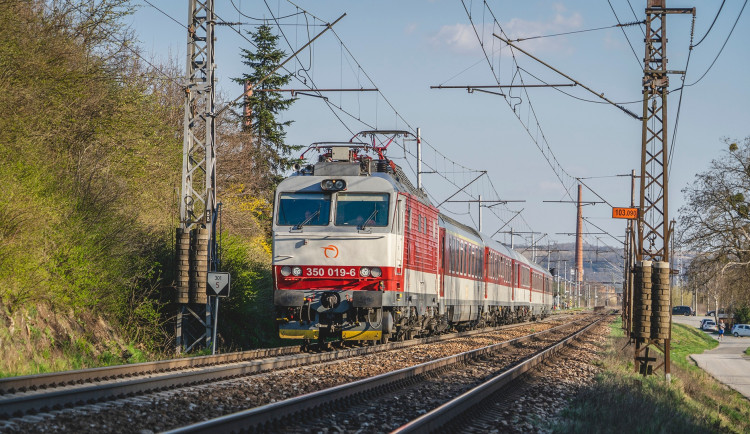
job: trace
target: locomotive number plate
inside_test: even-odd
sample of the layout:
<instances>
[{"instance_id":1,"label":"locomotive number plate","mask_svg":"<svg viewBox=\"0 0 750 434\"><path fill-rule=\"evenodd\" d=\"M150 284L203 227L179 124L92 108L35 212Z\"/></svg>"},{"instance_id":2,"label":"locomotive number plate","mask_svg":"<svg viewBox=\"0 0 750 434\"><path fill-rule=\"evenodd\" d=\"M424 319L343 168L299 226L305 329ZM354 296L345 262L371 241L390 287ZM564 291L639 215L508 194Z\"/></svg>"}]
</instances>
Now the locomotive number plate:
<instances>
[{"instance_id":1,"label":"locomotive number plate","mask_svg":"<svg viewBox=\"0 0 750 434\"><path fill-rule=\"evenodd\" d=\"M303 276L306 277L358 277L357 267L303 267Z\"/></svg>"}]
</instances>

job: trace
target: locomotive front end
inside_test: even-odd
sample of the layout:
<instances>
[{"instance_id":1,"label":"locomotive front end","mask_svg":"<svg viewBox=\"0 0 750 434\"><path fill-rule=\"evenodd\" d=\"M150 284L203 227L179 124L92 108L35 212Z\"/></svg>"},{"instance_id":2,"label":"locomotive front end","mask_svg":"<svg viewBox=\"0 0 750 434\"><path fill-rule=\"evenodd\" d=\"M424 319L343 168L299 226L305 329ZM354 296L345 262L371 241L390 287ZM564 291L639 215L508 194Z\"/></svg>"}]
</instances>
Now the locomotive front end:
<instances>
[{"instance_id":1,"label":"locomotive front end","mask_svg":"<svg viewBox=\"0 0 750 434\"><path fill-rule=\"evenodd\" d=\"M276 307L278 329L280 338L324 341L328 338L346 340L380 340L392 329L392 317L383 309L398 288L397 261L398 240L394 228L397 194L388 179L368 172L371 161L324 161L281 182L277 189L274 206L273 241L274 303Z\"/></svg>"}]
</instances>

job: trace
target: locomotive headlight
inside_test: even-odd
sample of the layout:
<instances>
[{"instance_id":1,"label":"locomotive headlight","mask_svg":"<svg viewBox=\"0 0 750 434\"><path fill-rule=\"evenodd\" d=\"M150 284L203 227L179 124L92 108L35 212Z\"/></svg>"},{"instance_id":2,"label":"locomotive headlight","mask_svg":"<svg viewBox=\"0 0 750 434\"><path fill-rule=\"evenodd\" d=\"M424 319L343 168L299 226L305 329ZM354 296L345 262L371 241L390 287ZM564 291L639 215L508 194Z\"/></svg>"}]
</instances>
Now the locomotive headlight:
<instances>
[{"instance_id":1,"label":"locomotive headlight","mask_svg":"<svg viewBox=\"0 0 750 434\"><path fill-rule=\"evenodd\" d=\"M370 276L370 269L367 267L361 267L359 273L361 277L366 277Z\"/></svg>"},{"instance_id":2,"label":"locomotive headlight","mask_svg":"<svg viewBox=\"0 0 750 434\"><path fill-rule=\"evenodd\" d=\"M370 271L371 276L377 278L382 276L382 272L380 268L378 267L373 267Z\"/></svg>"},{"instance_id":3,"label":"locomotive headlight","mask_svg":"<svg viewBox=\"0 0 750 434\"><path fill-rule=\"evenodd\" d=\"M280 271L282 276L288 276L292 274L292 270L290 266L283 266Z\"/></svg>"},{"instance_id":4,"label":"locomotive headlight","mask_svg":"<svg viewBox=\"0 0 750 434\"><path fill-rule=\"evenodd\" d=\"M347 185L345 180L340 179L329 179L321 181L321 189L331 191L337 191L346 190Z\"/></svg>"},{"instance_id":5,"label":"locomotive headlight","mask_svg":"<svg viewBox=\"0 0 750 434\"><path fill-rule=\"evenodd\" d=\"M295 276L301 276L302 274L302 269L299 267L296 266L292 268L292 274Z\"/></svg>"}]
</instances>

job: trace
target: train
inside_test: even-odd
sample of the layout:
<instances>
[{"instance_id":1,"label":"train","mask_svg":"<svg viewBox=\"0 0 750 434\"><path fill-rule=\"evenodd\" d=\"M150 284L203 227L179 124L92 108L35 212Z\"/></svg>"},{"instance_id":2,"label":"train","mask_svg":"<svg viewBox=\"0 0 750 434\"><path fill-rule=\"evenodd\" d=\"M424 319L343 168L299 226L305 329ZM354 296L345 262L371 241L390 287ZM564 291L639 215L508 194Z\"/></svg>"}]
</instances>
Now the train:
<instances>
[{"instance_id":1,"label":"train","mask_svg":"<svg viewBox=\"0 0 750 434\"><path fill-rule=\"evenodd\" d=\"M362 131L346 142L321 142L310 145L301 156L301 161L308 152L315 151L319 155L314 164L296 165L294 173L279 183L275 192L272 231L272 266L276 320L280 338L322 343L333 341L398 341L455 330L464 330L541 318L551 313L555 299L552 276L549 271L499 242L439 212L423 190L415 187L400 167L387 157L387 148L398 138L412 136L408 131Z\"/></svg>"}]
</instances>

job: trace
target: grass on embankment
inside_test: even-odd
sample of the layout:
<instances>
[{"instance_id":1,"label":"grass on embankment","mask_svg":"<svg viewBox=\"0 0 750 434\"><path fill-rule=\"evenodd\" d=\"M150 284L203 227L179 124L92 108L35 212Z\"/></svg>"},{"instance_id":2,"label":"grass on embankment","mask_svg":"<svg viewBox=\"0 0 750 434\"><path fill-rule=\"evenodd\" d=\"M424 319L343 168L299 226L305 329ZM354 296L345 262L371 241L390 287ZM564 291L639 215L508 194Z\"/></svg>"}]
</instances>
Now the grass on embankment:
<instances>
[{"instance_id":1,"label":"grass on embankment","mask_svg":"<svg viewBox=\"0 0 750 434\"><path fill-rule=\"evenodd\" d=\"M31 309L15 311L13 314L0 310L0 319L5 321L0 327L0 342L4 351L0 359L0 378L13 376L26 375L148 361L159 355L143 351L142 347L131 344L118 337L113 327L101 319L85 313L68 311L55 311L45 305L41 304Z\"/></svg>"},{"instance_id":2,"label":"grass on embankment","mask_svg":"<svg viewBox=\"0 0 750 434\"><path fill-rule=\"evenodd\" d=\"M677 324L673 324L671 357L672 361L672 385L666 385L662 369L655 375L643 377L634 373L633 358L633 347L624 336L619 319L612 324L612 336L602 351L605 355L602 361L602 371L597 377L595 385L579 394L561 414L561 418L551 429L555 432L636 432L640 433L661 432L690 433L721 432L750 432L750 402L737 392L717 382L688 359L689 354L700 353L717 345L716 341L695 329Z\"/></svg>"}]
</instances>

